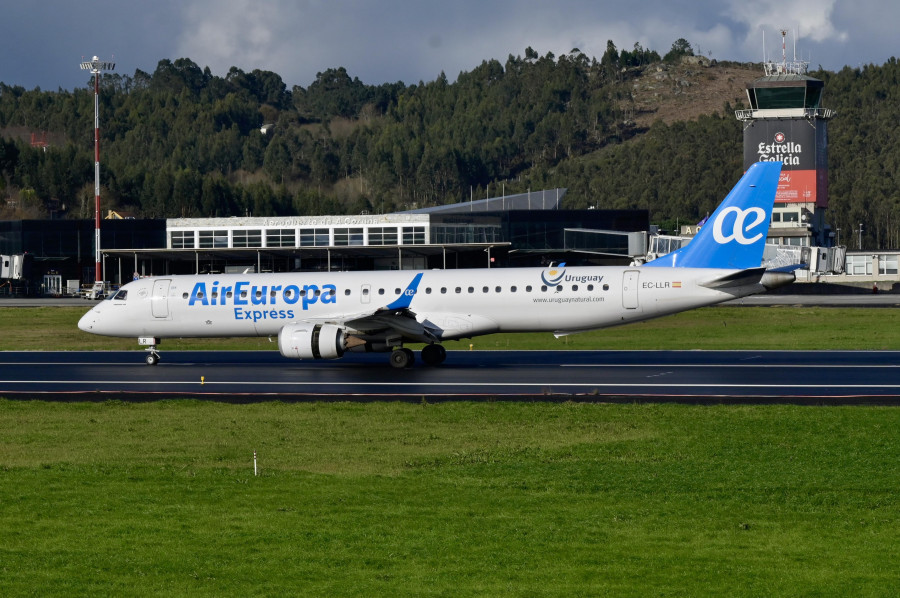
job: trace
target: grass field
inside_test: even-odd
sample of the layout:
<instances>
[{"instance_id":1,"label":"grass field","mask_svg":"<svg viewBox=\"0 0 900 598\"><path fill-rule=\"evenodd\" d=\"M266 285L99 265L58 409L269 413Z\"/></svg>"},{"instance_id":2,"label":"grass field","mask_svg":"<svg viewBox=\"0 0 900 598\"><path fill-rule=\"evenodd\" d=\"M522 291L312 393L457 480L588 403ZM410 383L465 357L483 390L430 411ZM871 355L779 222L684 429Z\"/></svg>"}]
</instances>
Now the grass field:
<instances>
[{"instance_id":1,"label":"grass field","mask_svg":"<svg viewBox=\"0 0 900 598\"><path fill-rule=\"evenodd\" d=\"M698 596L890 596L900 588L899 410L873 407L713 406L493 403L397 404L280 404L231 405L183 401L142 404L104 403L80 404L0 401L0 592L4 596L140 595L481 596ZM258 450L260 475L253 477L252 451Z\"/></svg>"},{"instance_id":2,"label":"grass field","mask_svg":"<svg viewBox=\"0 0 900 598\"><path fill-rule=\"evenodd\" d=\"M0 596L132 595L137 596L848 596L894 596L900 588L900 409L879 407L716 406L507 403L265 403L241 405L194 401L63 403L0 400ZM549 334L475 338L476 348L530 348L528 343L573 348L693 348L900 349L895 309L714 308L556 341ZM83 308L5 308L0 311L0 349L82 349L137 348L132 340L105 339L81 333L74 326ZM231 341L171 341L162 348L273 348L266 338ZM253 451L259 451L259 476L253 476Z\"/></svg>"},{"instance_id":3,"label":"grass field","mask_svg":"<svg viewBox=\"0 0 900 598\"><path fill-rule=\"evenodd\" d=\"M761 307L711 307L685 312L659 319L556 339L550 333L489 335L469 340L444 343L449 350L469 348L470 342L477 349L708 349L781 349L804 350L837 349L900 350L900 310L891 308ZM41 308L0 308L0 350L111 350L140 349L135 339L101 337L82 332L77 327L78 320L88 309L82 308L45 307ZM277 345L266 338L239 339L164 339L160 350L209 349L277 350Z\"/></svg>"}]
</instances>

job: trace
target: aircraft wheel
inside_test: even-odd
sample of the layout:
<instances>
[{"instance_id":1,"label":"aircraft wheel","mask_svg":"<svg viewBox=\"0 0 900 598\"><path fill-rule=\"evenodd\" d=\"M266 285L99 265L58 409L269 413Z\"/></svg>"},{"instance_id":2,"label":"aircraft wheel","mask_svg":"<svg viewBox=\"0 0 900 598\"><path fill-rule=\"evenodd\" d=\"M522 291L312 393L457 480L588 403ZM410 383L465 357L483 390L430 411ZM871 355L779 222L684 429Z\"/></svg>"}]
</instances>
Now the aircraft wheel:
<instances>
[{"instance_id":1,"label":"aircraft wheel","mask_svg":"<svg viewBox=\"0 0 900 598\"><path fill-rule=\"evenodd\" d=\"M431 344L424 347L421 352L421 356L424 363L429 366L436 366L441 364L446 358L446 350L441 344Z\"/></svg>"},{"instance_id":2,"label":"aircraft wheel","mask_svg":"<svg viewBox=\"0 0 900 598\"><path fill-rule=\"evenodd\" d=\"M414 360L414 356L411 350L404 348L400 348L392 351L390 358L390 363L394 368L403 369L412 366Z\"/></svg>"},{"instance_id":3,"label":"aircraft wheel","mask_svg":"<svg viewBox=\"0 0 900 598\"><path fill-rule=\"evenodd\" d=\"M159 355L155 353L148 353L145 359L147 365L153 366L157 365L160 359Z\"/></svg>"}]
</instances>

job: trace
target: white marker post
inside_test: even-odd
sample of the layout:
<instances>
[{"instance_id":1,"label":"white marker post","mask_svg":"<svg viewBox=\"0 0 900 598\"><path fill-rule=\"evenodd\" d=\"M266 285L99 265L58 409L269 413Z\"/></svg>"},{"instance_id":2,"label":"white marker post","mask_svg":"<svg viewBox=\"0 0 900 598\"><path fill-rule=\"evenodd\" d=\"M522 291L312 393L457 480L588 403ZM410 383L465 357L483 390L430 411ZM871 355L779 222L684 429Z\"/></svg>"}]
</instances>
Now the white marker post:
<instances>
[{"instance_id":1,"label":"white marker post","mask_svg":"<svg viewBox=\"0 0 900 598\"><path fill-rule=\"evenodd\" d=\"M254 474L254 476L258 476L257 463L257 453L255 450L253 453Z\"/></svg>"}]
</instances>

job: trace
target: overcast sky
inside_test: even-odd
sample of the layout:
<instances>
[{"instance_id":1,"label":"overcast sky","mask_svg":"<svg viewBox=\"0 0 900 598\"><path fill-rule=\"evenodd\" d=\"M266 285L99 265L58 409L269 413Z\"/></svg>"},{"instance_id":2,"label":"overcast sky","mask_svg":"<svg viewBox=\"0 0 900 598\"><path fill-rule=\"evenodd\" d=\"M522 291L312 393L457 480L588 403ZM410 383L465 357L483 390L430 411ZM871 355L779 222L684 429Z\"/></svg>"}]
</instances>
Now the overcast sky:
<instances>
[{"instance_id":1,"label":"overcast sky","mask_svg":"<svg viewBox=\"0 0 900 598\"><path fill-rule=\"evenodd\" d=\"M88 86L91 76L79 69L79 63L95 55L116 62L115 72L132 76L137 68L152 74L160 60L185 57L223 77L232 65L246 71L259 69L277 72L289 87L310 85L318 72L340 65L367 84L401 81L408 84L433 80L443 71L452 82L461 71L470 71L486 59L522 55L529 45L542 56L551 51L558 56L575 48L600 59L610 39L620 49L631 49L636 41L664 56L677 38L686 38L698 53L722 60L762 61L764 46L770 58L781 58L780 28L789 28L788 57L793 56L795 30L798 57L809 60L811 68L838 70L846 65L882 64L898 53L900 4L894 0L549 0L457 0L437 2L404 0L163 0L130 2L119 0L58 0L26 1L2 0L0 7L0 82L48 91Z\"/></svg>"}]
</instances>

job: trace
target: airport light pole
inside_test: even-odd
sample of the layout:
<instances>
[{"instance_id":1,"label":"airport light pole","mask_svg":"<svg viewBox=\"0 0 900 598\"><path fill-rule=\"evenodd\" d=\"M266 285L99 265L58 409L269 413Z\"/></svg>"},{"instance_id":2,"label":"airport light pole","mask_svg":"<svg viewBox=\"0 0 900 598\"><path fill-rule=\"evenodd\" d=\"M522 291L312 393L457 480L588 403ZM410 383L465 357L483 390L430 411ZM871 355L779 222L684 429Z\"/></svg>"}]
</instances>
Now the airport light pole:
<instances>
[{"instance_id":1,"label":"airport light pole","mask_svg":"<svg viewBox=\"0 0 900 598\"><path fill-rule=\"evenodd\" d=\"M99 84L101 72L105 70L110 71L115 68L115 63L101 60L95 55L91 61L80 62L81 70L89 70L94 76L94 100L95 172L95 282L103 281L101 250L100 230L101 224L100 192L99 113Z\"/></svg>"}]
</instances>

